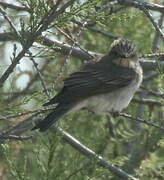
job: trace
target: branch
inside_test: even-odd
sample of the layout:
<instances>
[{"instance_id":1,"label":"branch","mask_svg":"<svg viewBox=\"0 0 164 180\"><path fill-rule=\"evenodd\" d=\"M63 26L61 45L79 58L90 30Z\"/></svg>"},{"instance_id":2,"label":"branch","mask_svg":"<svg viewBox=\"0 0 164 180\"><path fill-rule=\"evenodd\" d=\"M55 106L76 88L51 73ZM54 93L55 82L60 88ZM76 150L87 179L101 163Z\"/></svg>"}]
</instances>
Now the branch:
<instances>
[{"instance_id":1,"label":"branch","mask_svg":"<svg viewBox=\"0 0 164 180\"><path fill-rule=\"evenodd\" d=\"M55 46L60 47L60 49L58 48L54 48L54 50L63 54L68 55L71 49L71 46L69 45L56 40L53 40L53 41L47 38L43 37L43 45L50 46L48 47ZM75 57L84 61L84 60L88 60L88 61L92 59L92 57L88 55L88 53L97 58L104 56L95 52L87 51L89 53L84 52L84 51L77 47L75 47L72 49L72 53L71 55ZM164 62L158 62L154 60L144 60L140 61L140 62L143 69L144 70L148 71L157 70L155 69L159 68L159 64L164 70ZM161 54L155 54L154 56L164 55L162 54L164 53L159 53ZM142 57L144 56L143 54Z\"/></svg>"},{"instance_id":2,"label":"branch","mask_svg":"<svg viewBox=\"0 0 164 180\"><path fill-rule=\"evenodd\" d=\"M164 42L164 34L159 26L154 20L151 13L146 9L143 3L138 2L139 6L139 10L140 8L146 15L149 19L152 24L157 32L159 33L159 35Z\"/></svg>"},{"instance_id":3,"label":"branch","mask_svg":"<svg viewBox=\"0 0 164 180\"><path fill-rule=\"evenodd\" d=\"M68 57L66 57L65 62L67 58L70 58L70 56L72 53L74 47L76 47L80 48L80 49L91 57L91 59L95 58L89 53L88 52L86 49L82 48L78 42L78 40L83 30L86 26L86 22L84 22L78 33L77 32L76 37L72 37L74 36L72 34L71 36L62 30L63 29L57 28L57 30L69 40L72 42L71 49L68 55Z\"/></svg>"},{"instance_id":4,"label":"branch","mask_svg":"<svg viewBox=\"0 0 164 180\"><path fill-rule=\"evenodd\" d=\"M7 130L3 130L0 132L0 136L7 136L11 134L14 135L19 135L27 131L33 127L33 124L34 122L37 123L40 121L42 121L47 114L54 110L54 109L53 105L52 107L29 111L12 115L7 116L3 117L0 118L0 120L6 120L16 118L20 118L18 117L23 116L26 118L19 123L13 127L7 128ZM156 127L161 129L164 130L164 127L161 127L158 125L149 121L144 120L137 117L132 117L131 115L123 113L119 113L118 115L126 117L130 119L132 119L138 121L142 123L146 123L148 125ZM27 115L29 115L29 116L27 119ZM1 140L0 143L2 143Z\"/></svg>"},{"instance_id":5,"label":"branch","mask_svg":"<svg viewBox=\"0 0 164 180\"><path fill-rule=\"evenodd\" d=\"M162 130L163 131L164 130L164 126L157 125L157 124L150 121L144 120L138 117L134 117L131 115L124 113L119 113L118 115L129 119L137 121L141 123L147 124L148 126L152 126Z\"/></svg>"},{"instance_id":6,"label":"branch","mask_svg":"<svg viewBox=\"0 0 164 180\"><path fill-rule=\"evenodd\" d=\"M158 48L159 49L158 45L159 46L160 35L159 32L156 32L155 35L152 45L152 52L155 52L153 53L157 52ZM158 22L159 27L162 29L163 24L164 20L164 12L163 15L162 13ZM164 5L164 2L163 3ZM163 55L164 57L164 54Z\"/></svg>"},{"instance_id":7,"label":"branch","mask_svg":"<svg viewBox=\"0 0 164 180\"><path fill-rule=\"evenodd\" d=\"M19 118L19 117L33 114L39 114L44 113L51 110L54 110L54 107L49 107L51 108L46 108L34 110L32 110L20 113L12 115L5 116L1 116L0 119L1 120L6 120L15 118Z\"/></svg>"},{"instance_id":8,"label":"branch","mask_svg":"<svg viewBox=\"0 0 164 180\"><path fill-rule=\"evenodd\" d=\"M159 58L163 56L164 58L164 53L155 53L151 54L145 54L138 57L141 58L152 58L159 57Z\"/></svg>"},{"instance_id":9,"label":"branch","mask_svg":"<svg viewBox=\"0 0 164 180\"><path fill-rule=\"evenodd\" d=\"M11 135L3 136L5 135L0 135L0 139L3 139L8 140L6 139L11 140L21 140L19 141L28 140L30 139L34 136L21 136Z\"/></svg>"},{"instance_id":10,"label":"branch","mask_svg":"<svg viewBox=\"0 0 164 180\"><path fill-rule=\"evenodd\" d=\"M71 45L67 44L63 42L61 42L57 40L52 40L48 38L41 36L42 40L43 41L39 42L46 46L51 47L55 46L54 47L54 51L59 52L62 54L67 55L68 55L71 49L72 49L72 53L71 54L72 56L77 58L83 61L85 60L90 61L88 60L92 60L92 56L94 56L96 58L102 57L104 55L98 53L85 50L86 51L84 51L78 47L75 47L71 48ZM154 60L141 60L140 62L142 66L143 70L150 71L155 70L160 67L159 66L160 64L161 68L164 68L164 62L158 62ZM6 33L0 33L0 40L3 41L16 40L14 41L18 40L14 37L12 32L8 32ZM160 57L164 55L164 53L156 53L154 54L148 54L140 56L139 57L139 58L150 57ZM56 45L56 49L55 47ZM28 33L27 34L28 36Z\"/></svg>"},{"instance_id":11,"label":"branch","mask_svg":"<svg viewBox=\"0 0 164 180\"><path fill-rule=\"evenodd\" d=\"M17 37L15 38L18 38L21 43L21 36L19 32L19 30L18 32L15 26L10 19L5 11L0 7L0 12L7 21L15 33Z\"/></svg>"},{"instance_id":12,"label":"branch","mask_svg":"<svg viewBox=\"0 0 164 180\"><path fill-rule=\"evenodd\" d=\"M54 18L58 17L58 16L64 12L65 12L66 9L73 4L75 0L71 0L66 3L58 10L58 6L60 2L60 0L57 0L56 4L54 5L48 14L48 17L47 14L43 18L40 22L38 26L38 29L36 33L36 36L39 36L42 32L46 30L51 23L53 22Z\"/></svg>"},{"instance_id":13,"label":"branch","mask_svg":"<svg viewBox=\"0 0 164 180\"><path fill-rule=\"evenodd\" d=\"M160 27L159 26L154 20L150 12L148 11L151 10L157 10L161 12L162 13L164 13L164 6L156 5L158 4L148 3L138 0L113 0L112 2L108 2L106 5L102 6L98 12L101 11L105 10L106 9L115 4L119 4L118 3L122 5L131 6L139 9L143 11L149 19L162 39L163 41L164 39L164 35Z\"/></svg>"},{"instance_id":14,"label":"branch","mask_svg":"<svg viewBox=\"0 0 164 180\"><path fill-rule=\"evenodd\" d=\"M117 176L121 178L122 179L128 179L137 180L137 179L127 173L118 167L115 166L108 161L107 161L101 156L97 154L93 151L81 143L76 139L59 127L56 128L62 133L64 140L74 148L77 150L82 154L97 161L97 164L107 169Z\"/></svg>"},{"instance_id":15,"label":"branch","mask_svg":"<svg viewBox=\"0 0 164 180\"><path fill-rule=\"evenodd\" d=\"M144 6L148 9L153 11L157 11L163 13L164 13L164 6L157 4L148 2L144 2ZM29 8L15 5L4 2L0 2L0 6L5 7L3 8L8 8L13 9L19 11L26 11L30 12L30 9ZM110 5L109 6L113 5L117 3L118 3L123 4L127 6L132 6L138 8L138 5L136 5L135 1L129 0L123 0L125 1L120 0L117 2L115 0L116 3L110 2ZM107 8L109 7L104 8L103 10Z\"/></svg>"},{"instance_id":16,"label":"branch","mask_svg":"<svg viewBox=\"0 0 164 180\"><path fill-rule=\"evenodd\" d=\"M145 2L141 2L144 6L146 8L150 10L162 12L160 13L164 13L164 6L152 3ZM138 2L135 0L118 0L119 3L123 5L130 6L137 8L139 8Z\"/></svg>"},{"instance_id":17,"label":"branch","mask_svg":"<svg viewBox=\"0 0 164 180\"><path fill-rule=\"evenodd\" d=\"M86 28L93 32L101 34L106 37L110 38L111 40L111 38L114 39L118 38L120 36L117 36L107 32L104 32L94 27L91 27L90 24L86 25L85 28ZM74 19L71 21L81 27L84 25L80 22Z\"/></svg>"},{"instance_id":18,"label":"branch","mask_svg":"<svg viewBox=\"0 0 164 180\"><path fill-rule=\"evenodd\" d=\"M82 60L91 60L92 58L92 56L100 56L97 53L93 52L84 51L82 50L78 47L74 47L72 48L72 46L65 43L61 42L57 40L51 40L45 37L42 37L43 41L42 40L43 45L50 47L54 46L54 50L63 54L68 55L71 49L73 50L72 51L71 55L78 58ZM55 48L55 46L59 47L60 48ZM88 55L91 54L91 56ZM86 53L87 52L89 53Z\"/></svg>"},{"instance_id":19,"label":"branch","mask_svg":"<svg viewBox=\"0 0 164 180\"><path fill-rule=\"evenodd\" d=\"M30 12L30 9L26 7L23 7L11 4L4 2L0 2L0 6L5 7L3 8L8 8L13 9L17 11L26 11Z\"/></svg>"},{"instance_id":20,"label":"branch","mask_svg":"<svg viewBox=\"0 0 164 180\"><path fill-rule=\"evenodd\" d=\"M19 97L29 93L31 92L31 94L35 93L35 91L33 91L29 90L32 85L39 79L39 74L37 73L32 77L31 77L30 81L27 83L25 88L19 92L12 93L12 96L11 96L4 102L8 104L10 103ZM40 70L40 72L43 72L47 66L50 62L51 61L45 61L45 62L42 66ZM57 90L61 89L58 87L56 85L54 89L53 87L53 90ZM45 91L43 90L40 91L45 93Z\"/></svg>"},{"instance_id":21,"label":"branch","mask_svg":"<svg viewBox=\"0 0 164 180\"><path fill-rule=\"evenodd\" d=\"M150 106L155 106L153 105L158 106L164 106L164 104L161 103L161 102L151 99L141 99L133 98L132 101L136 103L144 104Z\"/></svg>"},{"instance_id":22,"label":"branch","mask_svg":"<svg viewBox=\"0 0 164 180\"><path fill-rule=\"evenodd\" d=\"M36 70L41 83L45 93L45 96L46 94L48 98L49 96L50 98L49 93L47 89L44 81L40 70L39 71L38 65L35 61L33 57L31 52L29 51L28 53L32 62L33 62L33 64Z\"/></svg>"},{"instance_id":23,"label":"branch","mask_svg":"<svg viewBox=\"0 0 164 180\"><path fill-rule=\"evenodd\" d=\"M139 0L119 0L116 2L122 5L131 6L139 9L143 11L149 19L155 28L156 30L159 34L163 41L164 39L164 35L162 31L158 25L154 20L150 12L148 11L151 10L156 10L162 12L160 13L164 13L164 6L159 5L151 3L147 3ZM107 4L113 3L111 2L110 2L106 4L107 8L109 5ZM113 0L113 2L114 4L115 0Z\"/></svg>"},{"instance_id":24,"label":"branch","mask_svg":"<svg viewBox=\"0 0 164 180\"><path fill-rule=\"evenodd\" d=\"M150 74L146 75L145 76L143 80L143 82L150 81L155 78L156 78L161 74L158 72L153 72L155 71L151 72Z\"/></svg>"},{"instance_id":25,"label":"branch","mask_svg":"<svg viewBox=\"0 0 164 180\"><path fill-rule=\"evenodd\" d=\"M24 56L28 49L32 46L33 42L31 41L27 44L26 45L17 56L17 57L14 58L12 62L12 63L2 75L0 79L0 88L2 87L4 83L12 72L13 72L14 69L19 62Z\"/></svg>"},{"instance_id":26,"label":"branch","mask_svg":"<svg viewBox=\"0 0 164 180\"><path fill-rule=\"evenodd\" d=\"M60 49L56 48L54 48L55 50L56 51L66 55L70 52L71 48L71 46L65 43L59 42L61 41L53 40L53 41L45 37L41 37L43 38L43 45L50 46L48 47L55 46L60 47ZM154 60L144 60L140 61L140 62L144 70L150 71L155 70L160 67L158 66L161 65L161 69L163 67L164 69L164 62L160 62L156 63L158 62ZM76 57L82 60L91 60L92 58L92 57L88 55L88 53L84 52L84 51L77 47L74 47L72 51L72 56ZM91 52L90 50L89 54L90 54L95 57L99 57L103 56L102 54L98 54L94 52ZM155 54L152 55L151 53L151 56L160 56L164 54L164 53L159 53ZM140 56L141 59L144 55L141 55L143 56Z\"/></svg>"},{"instance_id":27,"label":"branch","mask_svg":"<svg viewBox=\"0 0 164 180\"><path fill-rule=\"evenodd\" d=\"M142 86L141 88L144 90L146 90L149 96L150 95L155 96L160 98L164 98L164 93L163 93L156 91L151 90Z\"/></svg>"},{"instance_id":28,"label":"branch","mask_svg":"<svg viewBox=\"0 0 164 180\"><path fill-rule=\"evenodd\" d=\"M164 61L149 60L143 60L141 61L140 62L140 63L144 71L154 71L158 69L159 69L160 66L161 71L163 69L164 71Z\"/></svg>"}]
</instances>

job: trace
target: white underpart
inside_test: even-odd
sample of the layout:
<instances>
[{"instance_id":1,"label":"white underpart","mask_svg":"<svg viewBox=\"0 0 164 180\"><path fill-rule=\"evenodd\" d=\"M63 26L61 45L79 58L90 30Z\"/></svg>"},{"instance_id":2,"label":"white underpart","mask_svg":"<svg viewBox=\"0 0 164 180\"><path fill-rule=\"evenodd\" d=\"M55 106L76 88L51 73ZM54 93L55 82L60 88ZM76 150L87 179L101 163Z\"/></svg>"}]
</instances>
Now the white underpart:
<instances>
[{"instance_id":1,"label":"white underpart","mask_svg":"<svg viewBox=\"0 0 164 180\"><path fill-rule=\"evenodd\" d=\"M73 108L73 111L80 109L85 107L95 112L119 112L126 108L132 99L135 92L136 92L140 85L142 81L142 72L141 68L138 68L137 70L138 76L127 86L118 90L116 90L113 92L106 94L99 95L93 96L87 99L82 101Z\"/></svg>"}]
</instances>

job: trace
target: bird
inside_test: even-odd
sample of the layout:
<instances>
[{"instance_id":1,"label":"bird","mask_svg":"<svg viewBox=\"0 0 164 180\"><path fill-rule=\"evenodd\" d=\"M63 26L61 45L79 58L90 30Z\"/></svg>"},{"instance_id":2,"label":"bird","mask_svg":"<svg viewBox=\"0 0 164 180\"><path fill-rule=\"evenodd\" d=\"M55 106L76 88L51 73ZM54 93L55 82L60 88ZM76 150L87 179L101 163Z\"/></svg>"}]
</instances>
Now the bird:
<instances>
[{"instance_id":1,"label":"bird","mask_svg":"<svg viewBox=\"0 0 164 180\"><path fill-rule=\"evenodd\" d=\"M137 50L136 45L131 41L123 38L119 38L114 40L111 46L110 51L106 54L98 61L94 61L86 64L80 71L70 74L64 81L64 85L60 92L46 103L42 105L44 106L55 105L54 110L48 114L45 118L34 126L32 130L38 129L42 132L46 131L49 128L64 115L71 112L77 111L81 109L87 109L93 112L98 113L118 113L128 106L133 97L135 93L139 88L142 82L143 76L143 72L137 56Z\"/></svg>"}]
</instances>

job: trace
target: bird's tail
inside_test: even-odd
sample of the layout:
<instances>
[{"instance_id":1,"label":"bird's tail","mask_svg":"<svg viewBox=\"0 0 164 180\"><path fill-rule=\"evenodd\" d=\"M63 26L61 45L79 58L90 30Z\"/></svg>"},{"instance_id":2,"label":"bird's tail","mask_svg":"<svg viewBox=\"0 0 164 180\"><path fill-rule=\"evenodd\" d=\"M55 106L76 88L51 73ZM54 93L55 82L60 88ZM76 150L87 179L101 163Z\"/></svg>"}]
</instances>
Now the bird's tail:
<instances>
[{"instance_id":1,"label":"bird's tail","mask_svg":"<svg viewBox=\"0 0 164 180\"><path fill-rule=\"evenodd\" d=\"M63 116L63 115L69 111L70 107L71 106L65 105L58 105L54 110L54 111L47 115L43 121L42 121L37 124L36 125L36 126L31 129L33 130L38 129L42 132L46 131L49 127Z\"/></svg>"}]
</instances>

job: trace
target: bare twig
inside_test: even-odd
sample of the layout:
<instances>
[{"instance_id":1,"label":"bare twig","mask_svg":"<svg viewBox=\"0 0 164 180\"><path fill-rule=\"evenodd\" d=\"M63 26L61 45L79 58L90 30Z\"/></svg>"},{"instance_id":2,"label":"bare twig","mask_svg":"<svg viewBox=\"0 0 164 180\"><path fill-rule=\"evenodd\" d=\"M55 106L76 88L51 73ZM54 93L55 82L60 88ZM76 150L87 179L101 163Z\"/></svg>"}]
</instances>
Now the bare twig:
<instances>
[{"instance_id":1,"label":"bare twig","mask_svg":"<svg viewBox=\"0 0 164 180\"><path fill-rule=\"evenodd\" d=\"M14 95L15 96L24 95L28 95L33 94L39 92L36 90L29 90L22 92L23 91L19 91L7 92L2 92L1 95L4 96L9 96Z\"/></svg>"},{"instance_id":2,"label":"bare twig","mask_svg":"<svg viewBox=\"0 0 164 180\"><path fill-rule=\"evenodd\" d=\"M139 8L138 1L136 0L111 0L111 1L107 3L100 8L99 7L99 11L103 11L112 6L116 4L119 4L132 7ZM144 7L150 10L157 11L163 13L164 13L164 6L157 4L146 2L142 2L144 1L140 2L143 3L141 4L145 6Z\"/></svg>"},{"instance_id":3,"label":"bare twig","mask_svg":"<svg viewBox=\"0 0 164 180\"><path fill-rule=\"evenodd\" d=\"M160 36L159 32L156 32L152 45L152 52L156 52L158 50L158 46L160 38ZM164 12L163 15L162 13L158 22L159 27L162 28L162 27L164 20ZM164 57L164 52L163 55Z\"/></svg>"},{"instance_id":4,"label":"bare twig","mask_svg":"<svg viewBox=\"0 0 164 180\"><path fill-rule=\"evenodd\" d=\"M158 61L158 64L156 60L143 60L141 61L140 62L140 63L144 71L156 71L159 67L159 65L161 69L164 69L164 61ZM158 73L159 75L159 72L155 72Z\"/></svg>"},{"instance_id":5,"label":"bare twig","mask_svg":"<svg viewBox=\"0 0 164 180\"><path fill-rule=\"evenodd\" d=\"M145 54L138 57L140 58L151 58L160 57L164 56L164 52L162 53L157 53L149 54Z\"/></svg>"},{"instance_id":6,"label":"bare twig","mask_svg":"<svg viewBox=\"0 0 164 180\"><path fill-rule=\"evenodd\" d=\"M89 166L87 166L89 163L86 165L85 163L85 166L84 166L80 168L79 168L66 177L64 180L69 180L74 176L78 174L78 173L83 171L89 168L87 167Z\"/></svg>"},{"instance_id":7,"label":"bare twig","mask_svg":"<svg viewBox=\"0 0 164 180\"><path fill-rule=\"evenodd\" d=\"M87 54L89 53L90 54L93 56L98 56L98 54L94 52L89 52L87 51L88 53L86 53L87 52L82 50L78 47L73 47L65 43L63 43L57 40L54 41L49 39L45 37L42 37L43 39L42 43L44 43L42 44L50 47L54 46L54 50L58 52L61 52L63 54L68 55L70 51L71 48L72 50L72 51L71 55L78 58L82 60L90 60L93 58ZM60 48L55 48L55 46L59 47Z\"/></svg>"},{"instance_id":8,"label":"bare twig","mask_svg":"<svg viewBox=\"0 0 164 180\"><path fill-rule=\"evenodd\" d=\"M8 97L11 97L7 99L7 103L9 103L13 101L21 96L22 96L31 92L31 94L36 92L35 91L31 91L29 90L30 88L33 84L34 83L38 80L38 74L37 73L32 77L31 78L29 82L28 82L26 86L22 91L14 93L11 94L13 95ZM47 66L50 62L51 61L45 61L44 65L41 67L40 72L43 72ZM57 90L59 90L58 88Z\"/></svg>"},{"instance_id":9,"label":"bare twig","mask_svg":"<svg viewBox=\"0 0 164 180\"><path fill-rule=\"evenodd\" d=\"M164 104L161 103L161 102L151 99L141 99L133 98L132 102L133 100L133 102L147 105L152 106L164 106Z\"/></svg>"},{"instance_id":10,"label":"bare twig","mask_svg":"<svg viewBox=\"0 0 164 180\"><path fill-rule=\"evenodd\" d=\"M21 51L13 60L11 64L7 69L2 75L0 79L0 89L2 87L4 83L12 72L13 72L14 69L19 62L21 58L23 58L28 49L30 48L33 43L34 42L30 42L27 44L26 45Z\"/></svg>"},{"instance_id":11,"label":"bare twig","mask_svg":"<svg viewBox=\"0 0 164 180\"><path fill-rule=\"evenodd\" d=\"M34 114L30 117L32 118L33 116L35 120L35 116L39 114L46 114L44 113L49 112L53 110L54 110L54 106L51 107L42 109L41 109L29 111L12 115L1 117L0 120L3 120L15 118L22 116L24 116L30 114ZM139 122L146 123L146 124L151 126L158 127L158 128L160 127L156 124L149 121L148 121L141 119L141 120L138 118L133 117L130 115L123 113L119 113L120 116L127 116L128 118L132 117L130 118L133 119L137 121L138 120ZM21 124L26 124L26 123L22 121L22 122L19 123L19 124L12 128L12 129L16 129L13 131L16 131L17 127L22 126ZM28 119L31 119L29 118L28 117L27 121L31 121L31 125L32 124L32 120L28 120ZM154 105L154 101L153 104L150 105ZM24 130L26 131L29 129ZM164 127L161 128L164 129ZM4 135L6 134L4 133L3 133ZM151 103L150 101L149 104ZM43 116L42 118L44 118ZM25 121L27 120L23 120ZM24 128L24 125L23 126Z\"/></svg>"},{"instance_id":12,"label":"bare twig","mask_svg":"<svg viewBox=\"0 0 164 180\"><path fill-rule=\"evenodd\" d=\"M59 28L57 28L59 32L60 32L67 38L72 41L73 45L72 44L70 51L72 51L68 54L72 55L70 54L72 53L74 48L77 46L78 47L87 54L88 54L89 57L90 55L91 59L94 58L91 54L89 54L89 52L85 49L80 46L77 40L78 40L79 37L81 33L79 35L79 32L76 37L77 38L70 37L69 35ZM84 25L83 28L79 31L81 32L82 32L82 31L85 27Z\"/></svg>"},{"instance_id":13,"label":"bare twig","mask_svg":"<svg viewBox=\"0 0 164 180\"><path fill-rule=\"evenodd\" d=\"M90 31L95 32L101 34L106 37L111 38L115 38L113 39L120 37L115 35L114 35L108 32L105 32L94 27L92 27L88 25L87 25L84 27L90 30ZM80 26L84 25L80 22L76 20L72 20L72 22Z\"/></svg>"},{"instance_id":14,"label":"bare twig","mask_svg":"<svg viewBox=\"0 0 164 180\"><path fill-rule=\"evenodd\" d=\"M159 72L153 72L149 74L144 77L143 82L146 81L150 81L155 78L157 78L159 76Z\"/></svg>"},{"instance_id":15,"label":"bare twig","mask_svg":"<svg viewBox=\"0 0 164 180\"><path fill-rule=\"evenodd\" d=\"M0 120L7 120L17 118L21 116L29 115L30 114L35 114L33 113L38 114L44 113L51 110L54 110L54 107L48 107L50 108L46 108L34 110L29 111L16 114L5 116L0 116Z\"/></svg>"},{"instance_id":16,"label":"bare twig","mask_svg":"<svg viewBox=\"0 0 164 180\"><path fill-rule=\"evenodd\" d=\"M71 0L66 3L58 10L57 9L60 2L60 0L57 0L56 4L54 5L50 11L48 17L47 15L44 17L43 18L40 23L39 22L37 33L36 31L36 36L38 36L45 30L46 30L49 25L54 19L55 18L61 14L61 13L65 12L66 8L67 8L72 5L75 1L76 0Z\"/></svg>"},{"instance_id":17,"label":"bare twig","mask_svg":"<svg viewBox=\"0 0 164 180\"><path fill-rule=\"evenodd\" d=\"M164 34L159 26L154 20L151 13L145 8L143 3L141 3L138 1L137 1L139 4L139 9L140 9L144 12L151 22L156 30L159 34L162 40L164 41Z\"/></svg>"},{"instance_id":18,"label":"bare twig","mask_svg":"<svg viewBox=\"0 0 164 180\"><path fill-rule=\"evenodd\" d=\"M87 24L87 22L83 22L85 23L82 23L82 26L76 36L73 41L73 43L69 52L68 57L67 55L66 59L70 57L72 53L73 49L76 45L77 44L79 44L77 42L79 37L80 37L81 34ZM88 52L87 50L86 54L87 52L89 56L91 56L92 59L94 57L92 56L88 53Z\"/></svg>"},{"instance_id":19,"label":"bare twig","mask_svg":"<svg viewBox=\"0 0 164 180\"><path fill-rule=\"evenodd\" d=\"M30 12L30 9L26 7L23 7L12 4L4 2L0 2L0 6L5 7L3 8L8 8L18 11L26 11Z\"/></svg>"},{"instance_id":20,"label":"bare twig","mask_svg":"<svg viewBox=\"0 0 164 180\"><path fill-rule=\"evenodd\" d=\"M0 139L11 140L20 140L20 141L32 139L34 137L32 136L21 136L11 135L3 136L5 135L0 135Z\"/></svg>"},{"instance_id":21,"label":"bare twig","mask_svg":"<svg viewBox=\"0 0 164 180\"><path fill-rule=\"evenodd\" d=\"M118 4L118 0L113 0L110 2L108 2L102 6L97 10L97 12L101 12L116 4Z\"/></svg>"},{"instance_id":22,"label":"bare twig","mask_svg":"<svg viewBox=\"0 0 164 180\"><path fill-rule=\"evenodd\" d=\"M164 6L157 4L148 2L144 2L144 5L147 9L160 12L163 13L164 13ZM106 9L112 5L116 4L118 3L123 4L127 6L132 6L138 8L138 7L134 1L130 0L118 0L118 2L115 0L111 2L110 3L110 4L106 6L104 4L104 9ZM19 11L30 11L30 9L26 7L17 6L15 5L4 2L0 2L0 5L5 8L9 8Z\"/></svg>"},{"instance_id":23,"label":"bare twig","mask_svg":"<svg viewBox=\"0 0 164 180\"><path fill-rule=\"evenodd\" d=\"M0 12L7 21L17 36L17 38L19 38L20 43L21 41L21 36L19 32L19 30L18 32L15 26L10 19L5 11L0 7Z\"/></svg>"},{"instance_id":24,"label":"bare twig","mask_svg":"<svg viewBox=\"0 0 164 180\"><path fill-rule=\"evenodd\" d=\"M150 9L148 10L158 11L162 13L164 13L164 6L152 3L147 2L143 2L142 0L142 4L143 4L145 8ZM119 3L127 6L131 6L137 8L139 8L138 2L135 0L118 0Z\"/></svg>"},{"instance_id":25,"label":"bare twig","mask_svg":"<svg viewBox=\"0 0 164 180\"><path fill-rule=\"evenodd\" d=\"M119 113L119 117L120 116L130 119L137 121L141 123L147 124L148 126L152 126L162 130L164 130L164 126L161 126L149 121L145 120L143 120L143 119L138 117L134 117L128 114L124 113Z\"/></svg>"},{"instance_id":26,"label":"bare twig","mask_svg":"<svg viewBox=\"0 0 164 180\"><path fill-rule=\"evenodd\" d=\"M40 80L45 93L47 96L47 97L51 97L49 95L49 93L47 89L44 81L41 73L39 69L38 70L38 65L35 61L33 57L31 52L29 50L28 53L32 62L33 62L35 68L38 74Z\"/></svg>"},{"instance_id":27,"label":"bare twig","mask_svg":"<svg viewBox=\"0 0 164 180\"><path fill-rule=\"evenodd\" d=\"M156 91L152 90L142 86L141 88L147 91L148 94L151 95L162 98L164 98L164 93L163 93Z\"/></svg>"}]
</instances>

